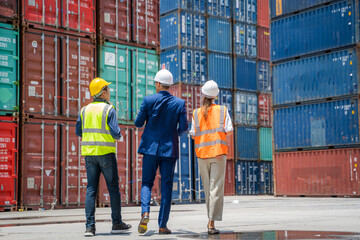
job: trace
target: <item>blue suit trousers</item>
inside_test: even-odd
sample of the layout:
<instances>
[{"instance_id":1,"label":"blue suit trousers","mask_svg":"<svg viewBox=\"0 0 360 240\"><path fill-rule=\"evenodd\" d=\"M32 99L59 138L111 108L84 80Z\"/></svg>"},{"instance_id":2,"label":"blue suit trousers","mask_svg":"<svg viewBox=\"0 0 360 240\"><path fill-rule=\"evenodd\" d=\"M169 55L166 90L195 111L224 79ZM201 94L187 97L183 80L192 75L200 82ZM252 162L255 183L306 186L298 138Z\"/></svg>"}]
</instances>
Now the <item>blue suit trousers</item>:
<instances>
[{"instance_id":1,"label":"blue suit trousers","mask_svg":"<svg viewBox=\"0 0 360 240\"><path fill-rule=\"evenodd\" d=\"M158 224L160 228L166 228L169 217L171 207L172 193L173 182L174 172L176 162L176 158L157 157L159 156L144 155L143 159L142 176L141 201L142 214L145 212L151 213L150 212L151 191L153 186L156 175L157 169L159 166L161 177L161 201L159 214L158 219Z\"/></svg>"}]
</instances>

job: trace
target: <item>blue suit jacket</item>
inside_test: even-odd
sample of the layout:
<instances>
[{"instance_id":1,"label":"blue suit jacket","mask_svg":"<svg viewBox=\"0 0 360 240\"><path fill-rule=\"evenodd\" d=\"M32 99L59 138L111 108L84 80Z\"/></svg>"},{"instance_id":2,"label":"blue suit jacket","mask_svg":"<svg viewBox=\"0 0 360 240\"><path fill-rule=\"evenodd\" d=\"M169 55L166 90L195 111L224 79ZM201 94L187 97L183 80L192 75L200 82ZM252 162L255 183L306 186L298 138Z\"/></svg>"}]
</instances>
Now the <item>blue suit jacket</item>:
<instances>
[{"instance_id":1,"label":"blue suit jacket","mask_svg":"<svg viewBox=\"0 0 360 240\"><path fill-rule=\"evenodd\" d=\"M144 132L142 136L139 148L137 153L148 155L173 158L178 158L179 149L178 148L178 136L185 132L189 126L186 117L186 110L185 101L179 98L172 96L168 91L161 91L154 95L146 96L143 101L135 122L136 127L140 128L146 123Z\"/></svg>"}]
</instances>

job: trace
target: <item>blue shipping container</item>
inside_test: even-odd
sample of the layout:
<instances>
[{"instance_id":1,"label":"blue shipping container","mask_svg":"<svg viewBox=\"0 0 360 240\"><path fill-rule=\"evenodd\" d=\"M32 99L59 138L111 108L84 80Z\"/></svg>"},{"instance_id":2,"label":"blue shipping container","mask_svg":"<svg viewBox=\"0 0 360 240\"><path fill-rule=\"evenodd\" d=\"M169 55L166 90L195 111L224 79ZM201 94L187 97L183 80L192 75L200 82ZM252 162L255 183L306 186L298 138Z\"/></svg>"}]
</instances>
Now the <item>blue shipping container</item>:
<instances>
[{"instance_id":1,"label":"blue shipping container","mask_svg":"<svg viewBox=\"0 0 360 240\"><path fill-rule=\"evenodd\" d=\"M256 58L257 54L257 31L255 26L253 26L241 23L234 23L233 29L234 33L234 43L235 53L236 55L245 56L253 58Z\"/></svg>"},{"instance_id":2,"label":"blue shipping container","mask_svg":"<svg viewBox=\"0 0 360 240\"><path fill-rule=\"evenodd\" d=\"M258 132L256 128L250 127L236 127L237 134L236 137L236 149L237 155L235 156L239 159L244 160L258 160L259 158L259 149Z\"/></svg>"},{"instance_id":3,"label":"blue shipping container","mask_svg":"<svg viewBox=\"0 0 360 240\"><path fill-rule=\"evenodd\" d=\"M208 17L210 18L207 19L208 23L207 28L208 26L207 33L208 49L215 52L231 54L232 52L232 47L231 28L231 24L229 20Z\"/></svg>"},{"instance_id":4,"label":"blue shipping container","mask_svg":"<svg viewBox=\"0 0 360 240\"><path fill-rule=\"evenodd\" d=\"M273 66L274 92L274 105L285 104L339 96L359 93L359 62L356 49L351 49L322 55L279 64Z\"/></svg>"},{"instance_id":5,"label":"blue shipping container","mask_svg":"<svg viewBox=\"0 0 360 240\"><path fill-rule=\"evenodd\" d=\"M260 186L260 194L266 194L273 195L273 166L272 162L260 162L259 166L260 170L260 176L259 180Z\"/></svg>"},{"instance_id":6,"label":"blue shipping container","mask_svg":"<svg viewBox=\"0 0 360 240\"><path fill-rule=\"evenodd\" d=\"M194 155L195 159L194 163L195 181L195 200L198 202L204 201L205 199L205 193L203 187L202 181L201 179L200 170L198 166L198 160L195 154Z\"/></svg>"},{"instance_id":7,"label":"blue shipping container","mask_svg":"<svg viewBox=\"0 0 360 240\"><path fill-rule=\"evenodd\" d=\"M160 0L160 14L162 15L169 12L180 9L184 9L184 10L197 12L201 13L205 13L206 9L205 5L206 1L207 0L170 0L172 1L166 0Z\"/></svg>"},{"instance_id":8,"label":"blue shipping container","mask_svg":"<svg viewBox=\"0 0 360 240\"><path fill-rule=\"evenodd\" d=\"M173 74L174 83L182 82L188 84L202 84L206 82L207 77L206 73L207 61L207 56L204 51L184 48L180 49L174 48L176 49L168 49L160 53L160 57L161 67L164 63L166 68Z\"/></svg>"},{"instance_id":9,"label":"blue shipping container","mask_svg":"<svg viewBox=\"0 0 360 240\"><path fill-rule=\"evenodd\" d=\"M233 99L233 95L231 91L232 90L228 90L220 89L219 94L215 101L216 103L217 104L226 106L228 110L231 117L232 121L234 120L233 117L232 113L233 113L232 103Z\"/></svg>"},{"instance_id":10,"label":"blue shipping container","mask_svg":"<svg viewBox=\"0 0 360 240\"><path fill-rule=\"evenodd\" d=\"M341 47L353 44L359 39L356 33L357 20L354 2L350 5L348 1L341 1L330 5L313 10L308 11L292 16L277 20L271 22L271 60L276 61L284 59L325 50Z\"/></svg>"},{"instance_id":11,"label":"blue shipping container","mask_svg":"<svg viewBox=\"0 0 360 240\"><path fill-rule=\"evenodd\" d=\"M234 123L240 125L256 126L258 122L258 104L257 95L256 93L240 92L236 92L235 95L235 118Z\"/></svg>"},{"instance_id":12,"label":"blue shipping container","mask_svg":"<svg viewBox=\"0 0 360 240\"><path fill-rule=\"evenodd\" d=\"M192 176L191 172L192 166L192 151L193 153L191 138L189 134L183 134L179 139L179 158L176 163L174 174L173 185L172 200L185 201L192 201Z\"/></svg>"},{"instance_id":13,"label":"blue shipping container","mask_svg":"<svg viewBox=\"0 0 360 240\"><path fill-rule=\"evenodd\" d=\"M272 90L272 84L270 74L269 62L267 61L258 61L257 64L257 74L258 90L263 93L270 93Z\"/></svg>"},{"instance_id":14,"label":"blue shipping container","mask_svg":"<svg viewBox=\"0 0 360 240\"><path fill-rule=\"evenodd\" d=\"M206 21L203 15L186 12L179 12L171 13L160 18L160 43L161 49L165 49L175 47L184 46L202 49L206 48Z\"/></svg>"},{"instance_id":15,"label":"blue shipping container","mask_svg":"<svg viewBox=\"0 0 360 240\"><path fill-rule=\"evenodd\" d=\"M244 22L250 24L256 24L257 22L257 0L232 0L233 7L233 16L234 20L241 22Z\"/></svg>"},{"instance_id":16,"label":"blue shipping container","mask_svg":"<svg viewBox=\"0 0 360 240\"><path fill-rule=\"evenodd\" d=\"M334 0L304 0L300 1L288 0L270 0L270 10L271 18L277 17L282 15L291 13L299 11L325 3L333 1Z\"/></svg>"},{"instance_id":17,"label":"blue shipping container","mask_svg":"<svg viewBox=\"0 0 360 240\"><path fill-rule=\"evenodd\" d=\"M213 80L218 84L219 88L224 88L229 89L233 88L232 63L232 59L231 55L222 54L214 53L209 53L208 56L208 78L209 80Z\"/></svg>"},{"instance_id":18,"label":"blue shipping container","mask_svg":"<svg viewBox=\"0 0 360 240\"><path fill-rule=\"evenodd\" d=\"M236 57L234 65L235 69L235 88L239 90L253 91L257 91L257 82L256 73L257 75L256 66L256 61L252 59L244 58L240 57Z\"/></svg>"},{"instance_id":19,"label":"blue shipping container","mask_svg":"<svg viewBox=\"0 0 360 240\"><path fill-rule=\"evenodd\" d=\"M225 18L229 18L231 17L230 6L229 0L207 0L207 13L212 16L215 16Z\"/></svg>"},{"instance_id":20,"label":"blue shipping container","mask_svg":"<svg viewBox=\"0 0 360 240\"><path fill-rule=\"evenodd\" d=\"M257 195L260 193L259 186L260 188L259 181L259 163L254 161L237 161L236 164L236 172L235 176L236 180L236 194L239 195Z\"/></svg>"},{"instance_id":21,"label":"blue shipping container","mask_svg":"<svg viewBox=\"0 0 360 240\"><path fill-rule=\"evenodd\" d=\"M296 106L274 110L274 132L275 150L285 149L290 150L300 148L313 147L338 146L349 146L360 143L359 136L359 124L358 99L350 99Z\"/></svg>"}]
</instances>

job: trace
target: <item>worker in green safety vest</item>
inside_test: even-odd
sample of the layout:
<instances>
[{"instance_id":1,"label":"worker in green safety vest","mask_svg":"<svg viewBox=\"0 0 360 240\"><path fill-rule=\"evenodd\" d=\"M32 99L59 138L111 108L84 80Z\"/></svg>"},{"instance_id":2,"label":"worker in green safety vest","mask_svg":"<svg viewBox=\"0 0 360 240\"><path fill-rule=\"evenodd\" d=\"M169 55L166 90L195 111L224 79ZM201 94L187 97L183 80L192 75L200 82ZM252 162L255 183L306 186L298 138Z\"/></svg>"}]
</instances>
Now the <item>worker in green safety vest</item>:
<instances>
[{"instance_id":1,"label":"worker in green safety vest","mask_svg":"<svg viewBox=\"0 0 360 240\"><path fill-rule=\"evenodd\" d=\"M120 233L130 229L131 225L123 222L121 215L121 199L119 189L119 181L116 154L116 140L120 139L121 135L114 106L109 103L110 97L110 90L108 86L111 84L100 78L94 78L91 82L89 87L91 96L94 98L94 102L82 108L81 113L77 121L76 128L76 134L82 138L81 147L81 153L85 158L87 174L87 189L85 205L86 223L85 237L90 237L94 236L96 231L95 226L95 201L98 189L100 174L102 173L105 179L110 196L112 224L112 228L111 233Z\"/></svg>"}]
</instances>

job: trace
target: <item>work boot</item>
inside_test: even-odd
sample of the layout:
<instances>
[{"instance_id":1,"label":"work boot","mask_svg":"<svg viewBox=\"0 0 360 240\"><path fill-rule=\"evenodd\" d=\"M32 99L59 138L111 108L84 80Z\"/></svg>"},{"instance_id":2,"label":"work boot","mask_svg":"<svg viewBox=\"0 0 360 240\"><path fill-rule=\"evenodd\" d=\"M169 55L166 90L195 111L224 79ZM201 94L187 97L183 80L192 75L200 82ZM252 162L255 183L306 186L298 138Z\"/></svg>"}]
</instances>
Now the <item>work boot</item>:
<instances>
[{"instance_id":1,"label":"work boot","mask_svg":"<svg viewBox=\"0 0 360 240\"><path fill-rule=\"evenodd\" d=\"M138 231L140 234L144 234L147 230L147 225L149 221L149 213L146 212L144 213L143 214L138 227Z\"/></svg>"},{"instance_id":2,"label":"work boot","mask_svg":"<svg viewBox=\"0 0 360 240\"><path fill-rule=\"evenodd\" d=\"M95 236L96 229L94 228L96 227L88 227L90 228L86 228L86 230L84 234L85 237L91 237Z\"/></svg>"},{"instance_id":3,"label":"work boot","mask_svg":"<svg viewBox=\"0 0 360 240\"><path fill-rule=\"evenodd\" d=\"M123 222L119 223L113 223L111 233L116 234L116 233L120 233L124 232L128 230L132 227L130 224L127 224Z\"/></svg>"}]
</instances>

